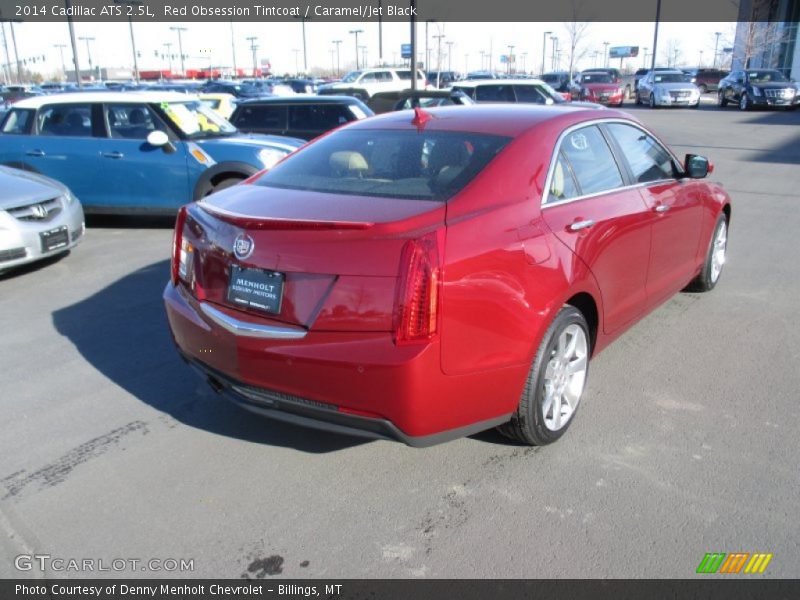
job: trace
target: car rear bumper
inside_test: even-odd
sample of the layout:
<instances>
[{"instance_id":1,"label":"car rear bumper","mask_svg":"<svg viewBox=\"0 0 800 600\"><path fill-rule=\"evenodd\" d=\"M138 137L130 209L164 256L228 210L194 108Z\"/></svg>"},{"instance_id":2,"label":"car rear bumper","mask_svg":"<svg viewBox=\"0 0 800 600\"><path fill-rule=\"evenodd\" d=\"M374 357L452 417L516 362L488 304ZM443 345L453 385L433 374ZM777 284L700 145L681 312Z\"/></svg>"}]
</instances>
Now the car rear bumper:
<instances>
[{"instance_id":1,"label":"car rear bumper","mask_svg":"<svg viewBox=\"0 0 800 600\"><path fill-rule=\"evenodd\" d=\"M203 375L215 390L242 407L261 415L295 423L355 435L398 440L411 446L427 446L485 430L508 421L516 407L528 368L502 369L461 376L449 376L442 373L438 341L430 344L395 346L390 332L316 332L263 324L267 320L259 319L259 329L252 330L253 321L241 321L243 335L219 324L219 312L245 319L247 314L214 305L212 312L183 288L168 283L164 292L165 305L172 334L182 356Z\"/></svg>"},{"instance_id":2,"label":"car rear bumper","mask_svg":"<svg viewBox=\"0 0 800 600\"><path fill-rule=\"evenodd\" d=\"M65 207L58 215L48 221L23 221L15 218L0 209L0 271L30 263L60 254L74 247L82 240L85 233L84 215L80 205L76 202ZM41 233L66 228L68 239L67 244L48 251L44 250Z\"/></svg>"}]
</instances>

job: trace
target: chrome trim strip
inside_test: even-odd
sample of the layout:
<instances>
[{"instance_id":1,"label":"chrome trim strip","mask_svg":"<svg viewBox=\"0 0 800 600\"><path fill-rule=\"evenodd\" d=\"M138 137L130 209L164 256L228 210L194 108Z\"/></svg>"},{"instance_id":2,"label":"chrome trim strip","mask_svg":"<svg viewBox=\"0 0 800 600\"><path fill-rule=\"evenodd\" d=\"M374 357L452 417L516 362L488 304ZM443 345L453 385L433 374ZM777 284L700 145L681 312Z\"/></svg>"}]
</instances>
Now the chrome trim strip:
<instances>
[{"instance_id":1,"label":"chrome trim strip","mask_svg":"<svg viewBox=\"0 0 800 600\"><path fill-rule=\"evenodd\" d=\"M644 129L642 125L631 120L616 118L599 118L581 122L571 126L562 132L557 140L552 153L540 204L542 210L552 207L583 200L621 191L670 182L680 182L680 179L663 179L628 185L558 201L548 203L547 199L559 150L565 136L578 129L589 126L610 123L620 123L632 126L637 128L647 135L653 137L669 154L682 169L682 164L671 149L665 144L653 133Z\"/></svg>"},{"instance_id":2,"label":"chrome trim strip","mask_svg":"<svg viewBox=\"0 0 800 600\"><path fill-rule=\"evenodd\" d=\"M257 324L239 320L232 317L204 302L200 302L199 306L202 312L219 326L236 335L262 339L295 340L304 338L307 334L307 330L301 329Z\"/></svg>"}]
</instances>

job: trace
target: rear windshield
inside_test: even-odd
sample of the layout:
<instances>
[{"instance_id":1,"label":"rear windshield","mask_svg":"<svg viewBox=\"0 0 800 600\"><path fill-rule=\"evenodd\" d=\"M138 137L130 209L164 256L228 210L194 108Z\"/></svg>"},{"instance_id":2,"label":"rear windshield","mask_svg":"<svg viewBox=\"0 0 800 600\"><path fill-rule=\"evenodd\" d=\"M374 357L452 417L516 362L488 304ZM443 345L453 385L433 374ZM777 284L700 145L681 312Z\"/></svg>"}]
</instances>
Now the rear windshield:
<instances>
[{"instance_id":1,"label":"rear windshield","mask_svg":"<svg viewBox=\"0 0 800 600\"><path fill-rule=\"evenodd\" d=\"M285 160L257 180L257 184L268 187L330 193L404 199L427 200L443 202L461 190L501 151L510 138L498 136L463 132L427 132L380 130L345 130L320 140Z\"/></svg>"}]
</instances>

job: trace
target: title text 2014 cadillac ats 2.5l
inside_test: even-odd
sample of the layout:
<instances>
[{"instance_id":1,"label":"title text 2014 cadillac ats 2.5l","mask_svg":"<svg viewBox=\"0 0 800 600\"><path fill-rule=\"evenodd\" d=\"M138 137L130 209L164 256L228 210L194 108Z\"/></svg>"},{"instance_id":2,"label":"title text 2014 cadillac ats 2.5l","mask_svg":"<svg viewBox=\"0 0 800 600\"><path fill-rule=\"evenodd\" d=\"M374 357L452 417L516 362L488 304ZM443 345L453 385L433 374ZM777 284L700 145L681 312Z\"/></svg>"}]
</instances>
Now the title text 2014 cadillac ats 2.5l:
<instances>
[{"instance_id":1,"label":"title text 2014 cadillac ats 2.5l","mask_svg":"<svg viewBox=\"0 0 800 600\"><path fill-rule=\"evenodd\" d=\"M171 280L163 292L172 333L182 356L205 376L214 389L255 413L299 424L425 446L493 427L528 444L547 444L561 437L573 419L587 383L589 360L644 315L682 289L709 290L717 284L724 262L731 209L729 195L718 185L704 180L712 167L704 157L689 154L681 162L653 133L625 113L574 108L490 105L396 112L348 125L304 147L268 171L180 210L176 226Z\"/></svg>"}]
</instances>

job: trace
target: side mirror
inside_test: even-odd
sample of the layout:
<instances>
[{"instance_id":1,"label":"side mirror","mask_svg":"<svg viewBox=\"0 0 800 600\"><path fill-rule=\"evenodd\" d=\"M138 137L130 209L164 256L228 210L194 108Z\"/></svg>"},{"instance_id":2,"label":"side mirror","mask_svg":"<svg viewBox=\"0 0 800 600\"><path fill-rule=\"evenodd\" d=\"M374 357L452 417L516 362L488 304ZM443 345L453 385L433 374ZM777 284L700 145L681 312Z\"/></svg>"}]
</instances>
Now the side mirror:
<instances>
[{"instance_id":1,"label":"side mirror","mask_svg":"<svg viewBox=\"0 0 800 600\"><path fill-rule=\"evenodd\" d=\"M698 179L705 178L709 173L713 172L713 165L709 162L707 158L699 155L689 154L686 155L684 165L687 176L691 178Z\"/></svg>"},{"instance_id":2,"label":"side mirror","mask_svg":"<svg viewBox=\"0 0 800 600\"><path fill-rule=\"evenodd\" d=\"M160 130L156 130L149 133L146 139L147 143L155 147L162 147L169 143L169 139L166 133Z\"/></svg>"}]
</instances>

